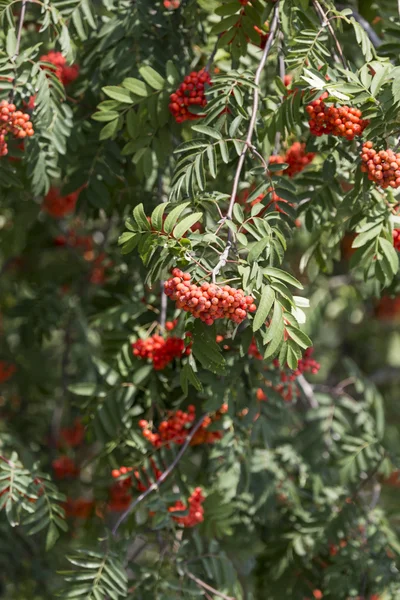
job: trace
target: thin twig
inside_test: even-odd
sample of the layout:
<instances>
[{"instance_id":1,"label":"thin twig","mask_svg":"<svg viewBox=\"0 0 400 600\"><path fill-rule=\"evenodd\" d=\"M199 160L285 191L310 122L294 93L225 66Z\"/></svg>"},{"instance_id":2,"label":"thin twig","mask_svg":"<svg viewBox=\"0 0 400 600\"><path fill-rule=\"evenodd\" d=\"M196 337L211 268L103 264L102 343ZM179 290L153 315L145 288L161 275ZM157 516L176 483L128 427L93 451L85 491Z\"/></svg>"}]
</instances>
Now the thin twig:
<instances>
[{"instance_id":1,"label":"thin twig","mask_svg":"<svg viewBox=\"0 0 400 600\"><path fill-rule=\"evenodd\" d=\"M217 264L212 271L212 283L216 284L216 278L218 274L219 274L221 270L226 264L228 260L228 257L231 246L232 245L230 240L228 240L227 244L223 252L221 253L220 258Z\"/></svg>"},{"instance_id":2,"label":"thin twig","mask_svg":"<svg viewBox=\"0 0 400 600\"><path fill-rule=\"evenodd\" d=\"M228 596L221 592L220 592L191 573L185 570L185 574L201 588L215 595L224 600L236 600L234 597Z\"/></svg>"},{"instance_id":3,"label":"thin twig","mask_svg":"<svg viewBox=\"0 0 400 600\"><path fill-rule=\"evenodd\" d=\"M15 62L19 55L22 33L26 11L26 7L28 0L22 0L22 3L20 16L17 35L16 46L14 54L11 59L11 62L14 63L14 72L13 87L10 92L9 99L11 103L13 100L16 88L17 71Z\"/></svg>"},{"instance_id":4,"label":"thin twig","mask_svg":"<svg viewBox=\"0 0 400 600\"><path fill-rule=\"evenodd\" d=\"M221 34L219 34L214 46L213 50L207 62L205 69L208 73L209 72L216 54L218 49L218 44Z\"/></svg>"},{"instance_id":5,"label":"thin twig","mask_svg":"<svg viewBox=\"0 0 400 600\"><path fill-rule=\"evenodd\" d=\"M256 72L254 82L257 87L254 92L251 118L246 138L245 144L239 159L234 178L230 201L227 213L223 220L232 219L233 209L236 199L241 173L246 155L247 152L251 146L252 137L253 135L257 117L259 101L259 90L258 88L261 76L263 70L271 48L273 44L278 25L278 13L279 7L276 3L268 40L263 52L261 59Z\"/></svg>"},{"instance_id":6,"label":"thin twig","mask_svg":"<svg viewBox=\"0 0 400 600\"><path fill-rule=\"evenodd\" d=\"M327 27L334 41L341 61L344 68L348 71L348 65L341 46L339 41L332 26L325 13L321 5L317 0L313 0L313 4L315 9L319 16L322 26Z\"/></svg>"},{"instance_id":7,"label":"thin twig","mask_svg":"<svg viewBox=\"0 0 400 600\"><path fill-rule=\"evenodd\" d=\"M136 498L118 519L112 530L113 535L115 536L120 526L130 514L149 494L158 489L161 484L165 481L178 464L185 452L194 436L203 423L207 415L208 414L203 414L190 432L185 442L170 465L150 487Z\"/></svg>"},{"instance_id":8,"label":"thin twig","mask_svg":"<svg viewBox=\"0 0 400 600\"><path fill-rule=\"evenodd\" d=\"M315 409L319 407L319 403L315 397L313 388L309 382L305 378L303 375L298 375L297 382L301 389L305 397L308 401L311 408Z\"/></svg>"}]
</instances>

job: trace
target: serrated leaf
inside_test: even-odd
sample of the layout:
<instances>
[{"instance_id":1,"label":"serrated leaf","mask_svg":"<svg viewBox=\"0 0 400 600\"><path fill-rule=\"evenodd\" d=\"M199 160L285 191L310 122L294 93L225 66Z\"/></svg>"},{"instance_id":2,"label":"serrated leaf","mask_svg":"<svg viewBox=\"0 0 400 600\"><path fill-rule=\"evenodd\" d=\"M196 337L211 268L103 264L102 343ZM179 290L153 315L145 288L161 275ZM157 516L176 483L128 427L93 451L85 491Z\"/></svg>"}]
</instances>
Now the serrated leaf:
<instances>
[{"instance_id":1,"label":"serrated leaf","mask_svg":"<svg viewBox=\"0 0 400 600\"><path fill-rule=\"evenodd\" d=\"M153 228L157 231L162 231L163 227L163 215L165 210L169 204L170 203L162 203L155 208L151 214L151 223Z\"/></svg>"},{"instance_id":2,"label":"serrated leaf","mask_svg":"<svg viewBox=\"0 0 400 600\"><path fill-rule=\"evenodd\" d=\"M125 88L136 95L142 97L147 97L148 93L147 87L142 81L132 77L128 77L123 80L122 85Z\"/></svg>"},{"instance_id":3,"label":"serrated leaf","mask_svg":"<svg viewBox=\"0 0 400 600\"><path fill-rule=\"evenodd\" d=\"M184 202L173 209L169 214L165 220L164 225L164 231L169 234L171 233L179 218L182 212L189 206L190 202Z\"/></svg>"},{"instance_id":4,"label":"serrated leaf","mask_svg":"<svg viewBox=\"0 0 400 600\"><path fill-rule=\"evenodd\" d=\"M139 68L140 75L141 75L147 84L151 87L156 90L162 90L165 84L165 79L156 71L152 67L148 66L144 66Z\"/></svg>"},{"instance_id":5,"label":"serrated leaf","mask_svg":"<svg viewBox=\"0 0 400 600\"><path fill-rule=\"evenodd\" d=\"M197 222L202 219L204 213L198 212L184 218L181 222L176 225L173 231L173 237L176 239L181 239L190 228Z\"/></svg>"},{"instance_id":6,"label":"serrated leaf","mask_svg":"<svg viewBox=\"0 0 400 600\"><path fill-rule=\"evenodd\" d=\"M275 299L275 292L268 286L264 286L262 292L258 307L254 317L253 324L253 330L254 332L261 328L265 322L269 314Z\"/></svg>"},{"instance_id":7,"label":"serrated leaf","mask_svg":"<svg viewBox=\"0 0 400 600\"><path fill-rule=\"evenodd\" d=\"M129 91L119 86L107 86L102 88L103 92L108 96L113 99L123 103L127 103L132 104L132 99L131 95Z\"/></svg>"},{"instance_id":8,"label":"serrated leaf","mask_svg":"<svg viewBox=\"0 0 400 600\"><path fill-rule=\"evenodd\" d=\"M255 262L269 244L271 239L267 236L257 242L253 244L250 251L249 252L248 257L247 259L250 264Z\"/></svg>"},{"instance_id":9,"label":"serrated leaf","mask_svg":"<svg viewBox=\"0 0 400 600\"><path fill-rule=\"evenodd\" d=\"M197 132L202 133L215 139L220 140L222 139L222 134L218 131L212 128L205 125L194 125L196 126L192 126L192 130L196 131Z\"/></svg>"}]
</instances>

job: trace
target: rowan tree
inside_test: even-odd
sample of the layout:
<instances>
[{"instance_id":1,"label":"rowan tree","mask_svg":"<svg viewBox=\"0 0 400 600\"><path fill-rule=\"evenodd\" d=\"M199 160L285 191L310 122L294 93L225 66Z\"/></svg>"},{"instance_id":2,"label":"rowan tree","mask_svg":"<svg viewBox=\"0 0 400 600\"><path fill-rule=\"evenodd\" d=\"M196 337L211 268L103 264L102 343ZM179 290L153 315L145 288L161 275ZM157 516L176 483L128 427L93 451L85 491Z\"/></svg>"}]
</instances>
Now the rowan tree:
<instances>
[{"instance_id":1,"label":"rowan tree","mask_svg":"<svg viewBox=\"0 0 400 600\"><path fill-rule=\"evenodd\" d=\"M400 122L399 8L393 0L340 3L326 0L51 0L44 2L0 0L0 334L0 597L13 599L168 600L195 598L233 600L397 600L400 596L400 555L398 491L400 484L399 380Z\"/></svg>"}]
</instances>

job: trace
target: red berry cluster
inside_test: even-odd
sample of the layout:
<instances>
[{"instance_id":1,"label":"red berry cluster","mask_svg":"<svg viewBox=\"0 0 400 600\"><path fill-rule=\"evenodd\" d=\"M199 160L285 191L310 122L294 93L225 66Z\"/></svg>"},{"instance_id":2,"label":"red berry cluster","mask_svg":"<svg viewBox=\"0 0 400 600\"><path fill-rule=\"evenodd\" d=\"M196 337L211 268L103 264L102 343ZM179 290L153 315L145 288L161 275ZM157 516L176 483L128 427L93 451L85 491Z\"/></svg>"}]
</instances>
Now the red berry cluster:
<instances>
[{"instance_id":1,"label":"red berry cluster","mask_svg":"<svg viewBox=\"0 0 400 600\"><path fill-rule=\"evenodd\" d=\"M73 212L79 196L79 191L73 192L65 196L61 196L59 188L51 188L43 200L42 206L42 210L46 212L54 218L61 218Z\"/></svg>"},{"instance_id":2,"label":"red berry cluster","mask_svg":"<svg viewBox=\"0 0 400 600\"><path fill-rule=\"evenodd\" d=\"M196 120L204 115L194 114L189 111L189 106L206 106L207 102L205 94L205 89L206 85L211 85L211 79L209 73L205 68L197 72L193 71L185 77L183 82L175 92L170 95L169 109L178 124L187 120Z\"/></svg>"},{"instance_id":3,"label":"red berry cluster","mask_svg":"<svg viewBox=\"0 0 400 600\"><path fill-rule=\"evenodd\" d=\"M389 296L383 296L379 301L376 307L375 312L378 319L387 320L398 320L400 317L400 296L392 298Z\"/></svg>"},{"instance_id":4,"label":"red berry cluster","mask_svg":"<svg viewBox=\"0 0 400 600\"><path fill-rule=\"evenodd\" d=\"M253 357L259 360L262 360L263 358L262 354L260 353L258 349L254 338L253 338L248 349L248 355L251 357Z\"/></svg>"},{"instance_id":5,"label":"red berry cluster","mask_svg":"<svg viewBox=\"0 0 400 600\"><path fill-rule=\"evenodd\" d=\"M284 157L284 162L288 164L289 166L285 172L289 177L294 177L298 173L302 171L315 157L315 153L305 151L306 143L294 142L287 151Z\"/></svg>"},{"instance_id":6,"label":"red berry cluster","mask_svg":"<svg viewBox=\"0 0 400 600\"><path fill-rule=\"evenodd\" d=\"M56 77L62 82L64 86L65 86L71 83L78 77L79 73L79 66L76 64L68 66L66 62L66 58L63 56L61 52L56 52L52 51L47 54L40 57L40 61L48 62L52 64L56 67L55 72ZM48 69L48 67L43 66L44 69Z\"/></svg>"},{"instance_id":7,"label":"red berry cluster","mask_svg":"<svg viewBox=\"0 0 400 600\"><path fill-rule=\"evenodd\" d=\"M258 33L260 37L260 41L257 45L262 49L264 49L269 38L269 32L265 32L264 30L259 28L259 27L254 25L254 30ZM268 26L268 22L266 22L265 26Z\"/></svg>"},{"instance_id":8,"label":"red berry cluster","mask_svg":"<svg viewBox=\"0 0 400 600\"><path fill-rule=\"evenodd\" d=\"M61 444L66 446L70 448L74 448L79 446L83 443L85 435L85 428L80 419L78 417L74 422L74 423L71 427L67 427L61 428L60 432Z\"/></svg>"},{"instance_id":9,"label":"red berry cluster","mask_svg":"<svg viewBox=\"0 0 400 600\"><path fill-rule=\"evenodd\" d=\"M326 134L330 134L340 137L344 137L349 141L353 140L355 136L361 135L368 123L368 121L362 119L362 114L360 110L346 106L341 107L327 106L324 101L328 96L327 91L317 99L311 102L306 108L309 118L310 133L316 136L320 136Z\"/></svg>"},{"instance_id":10,"label":"red berry cluster","mask_svg":"<svg viewBox=\"0 0 400 600\"><path fill-rule=\"evenodd\" d=\"M12 363L11 363L4 361L0 361L0 383L3 383L7 381L13 376L16 371L16 366Z\"/></svg>"},{"instance_id":11,"label":"red berry cluster","mask_svg":"<svg viewBox=\"0 0 400 600\"><path fill-rule=\"evenodd\" d=\"M172 513L179 511L189 510L189 514L186 516L173 517L174 520L185 527L193 527L204 521L204 509L202 505L204 503L205 499L202 488L197 487L193 492L188 499L188 508L182 501L177 501L174 506L169 507L168 511Z\"/></svg>"},{"instance_id":12,"label":"red berry cluster","mask_svg":"<svg viewBox=\"0 0 400 600\"><path fill-rule=\"evenodd\" d=\"M81 250L85 253L91 252L93 248L93 239L91 235L81 236L76 233L74 229L69 229L66 235L60 235L53 239L56 246L67 246L72 248L76 248Z\"/></svg>"},{"instance_id":13,"label":"red berry cluster","mask_svg":"<svg viewBox=\"0 0 400 600\"><path fill-rule=\"evenodd\" d=\"M79 498L75 499L68 497L66 502L62 505L65 511L66 516L71 518L88 519L94 507L94 501L89 499L83 498Z\"/></svg>"},{"instance_id":14,"label":"red berry cluster","mask_svg":"<svg viewBox=\"0 0 400 600\"><path fill-rule=\"evenodd\" d=\"M180 410L174 412L170 412L167 419L161 422L158 428L158 431L153 433L150 429L148 421L144 420L139 420L139 426L142 430L143 435L154 447L158 448L164 445L168 447L170 442L180 445L184 443L190 432L196 416L194 405L189 405L187 412ZM214 422L220 419L222 414L226 414L228 407L224 403L219 410L215 414L213 418L207 416L204 420L201 426L193 437L190 443L192 446L207 443L212 443L222 438L222 431L207 431L207 428Z\"/></svg>"},{"instance_id":15,"label":"red berry cluster","mask_svg":"<svg viewBox=\"0 0 400 600\"><path fill-rule=\"evenodd\" d=\"M107 506L109 510L118 512L124 510L128 508L132 500L132 496L130 492L132 481L130 477L118 480L114 483L109 490L109 498Z\"/></svg>"},{"instance_id":16,"label":"red berry cluster","mask_svg":"<svg viewBox=\"0 0 400 600\"><path fill-rule=\"evenodd\" d=\"M166 9L169 10L174 10L180 7L180 0L164 0L163 4Z\"/></svg>"},{"instance_id":17,"label":"red berry cluster","mask_svg":"<svg viewBox=\"0 0 400 600\"><path fill-rule=\"evenodd\" d=\"M369 174L367 178L384 188L390 187L395 188L400 187L400 153L396 153L389 149L377 152L373 147L372 141L367 141L363 146L361 155L362 161L361 170Z\"/></svg>"},{"instance_id":18,"label":"red berry cluster","mask_svg":"<svg viewBox=\"0 0 400 600\"><path fill-rule=\"evenodd\" d=\"M10 134L18 139L22 139L33 136L34 132L33 127L28 114L16 110L16 106L3 99L0 103L0 156L4 156L8 155L7 136Z\"/></svg>"},{"instance_id":19,"label":"red berry cluster","mask_svg":"<svg viewBox=\"0 0 400 600\"><path fill-rule=\"evenodd\" d=\"M253 312L257 309L252 296L245 296L243 290L233 288L227 285L222 287L205 282L200 287L195 284L190 284L191 278L190 274L184 273L176 267L172 272L173 277L169 279L165 282L164 289L166 295L176 302L177 307L191 313L195 318L199 318L208 325L212 325L216 319L227 318L238 324L242 322L247 316L247 312Z\"/></svg>"},{"instance_id":20,"label":"red berry cluster","mask_svg":"<svg viewBox=\"0 0 400 600\"><path fill-rule=\"evenodd\" d=\"M168 337L166 339L159 335L156 334L144 340L140 339L132 344L133 354L143 359L148 359L152 361L155 370L162 370L171 362L176 358L179 358L186 354L187 356L191 352L190 347L185 348L184 340L177 337Z\"/></svg>"},{"instance_id":21,"label":"red berry cluster","mask_svg":"<svg viewBox=\"0 0 400 600\"><path fill-rule=\"evenodd\" d=\"M392 233L393 237L393 244L395 249L400 252L400 229L394 229Z\"/></svg>"},{"instance_id":22,"label":"red berry cluster","mask_svg":"<svg viewBox=\"0 0 400 600\"><path fill-rule=\"evenodd\" d=\"M59 479L73 478L79 476L79 469L75 463L68 455L63 455L58 458L52 461L52 467L56 478Z\"/></svg>"}]
</instances>

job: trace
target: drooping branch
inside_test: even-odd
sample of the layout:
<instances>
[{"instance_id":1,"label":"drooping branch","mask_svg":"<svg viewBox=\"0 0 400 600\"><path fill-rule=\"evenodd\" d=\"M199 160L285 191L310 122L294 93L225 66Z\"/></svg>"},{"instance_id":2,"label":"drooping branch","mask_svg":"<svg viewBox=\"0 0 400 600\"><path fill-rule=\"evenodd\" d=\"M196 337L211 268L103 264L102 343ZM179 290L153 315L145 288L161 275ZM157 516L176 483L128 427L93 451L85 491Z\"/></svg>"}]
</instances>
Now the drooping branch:
<instances>
[{"instance_id":1,"label":"drooping branch","mask_svg":"<svg viewBox=\"0 0 400 600\"><path fill-rule=\"evenodd\" d=\"M120 526L137 506L149 495L160 487L160 486L168 477L176 467L186 451L196 433L202 425L207 415L208 414L203 414L194 426L187 437L185 442L170 465L168 467L152 485L135 499L119 518L115 524L112 530L113 535L115 536Z\"/></svg>"}]
</instances>

